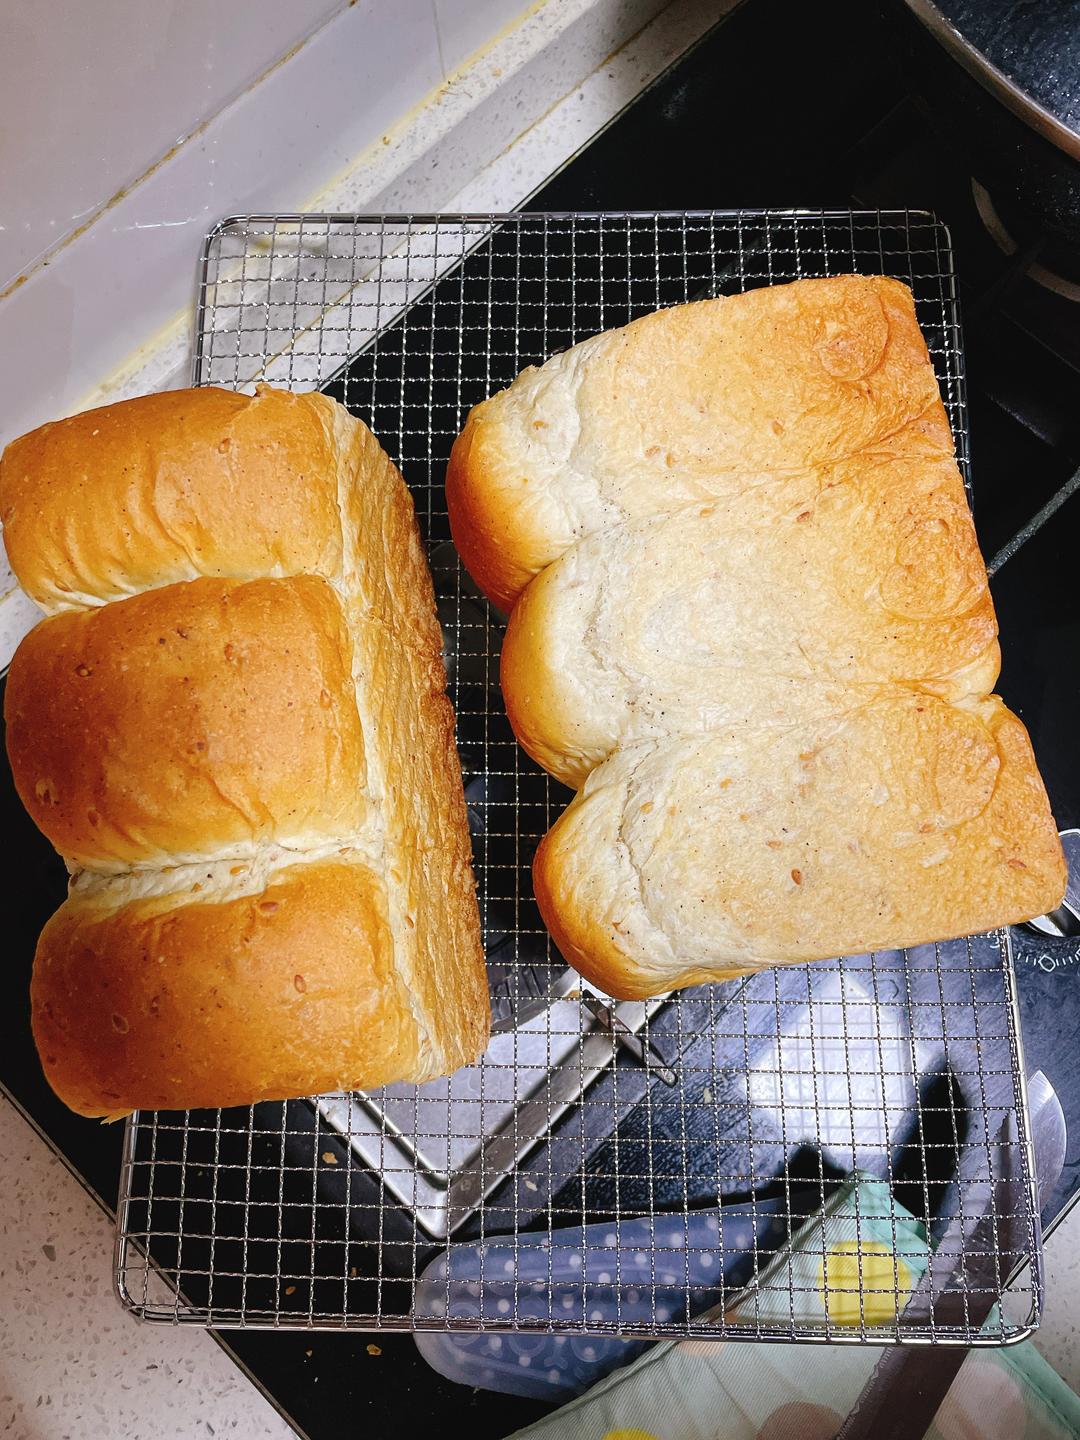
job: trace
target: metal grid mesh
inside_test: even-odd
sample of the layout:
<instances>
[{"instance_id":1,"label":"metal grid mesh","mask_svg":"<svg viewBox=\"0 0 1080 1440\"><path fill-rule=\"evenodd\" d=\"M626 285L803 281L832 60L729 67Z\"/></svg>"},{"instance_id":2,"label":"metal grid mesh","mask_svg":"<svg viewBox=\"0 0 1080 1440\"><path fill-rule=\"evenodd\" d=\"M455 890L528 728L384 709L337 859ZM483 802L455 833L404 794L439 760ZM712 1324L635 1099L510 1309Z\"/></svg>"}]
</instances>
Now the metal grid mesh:
<instances>
[{"instance_id":1,"label":"metal grid mesh","mask_svg":"<svg viewBox=\"0 0 1080 1440\"><path fill-rule=\"evenodd\" d=\"M529 761L513 740L498 694L499 617L475 594L450 544L441 482L450 446L469 408L532 364L578 340L672 302L815 275L856 271L891 274L912 285L967 476L963 367L948 232L927 213L745 212L731 213L434 217L246 217L225 222L208 239L201 288L196 381L243 389L260 379L298 389L324 387L374 428L410 483L435 575L465 778L498 1034L486 1059L446 1084L232 1111L137 1115L128 1123L119 1212L117 1283L126 1305L149 1319L240 1325L592 1331L599 1334L997 1342L1020 1338L1037 1320L1042 1280L1011 965L1002 935L845 959L687 991L669 1002L602 1009L553 954L530 891L531 853L569 796ZM909 1298L900 1267L864 1266L871 1233L903 1255L908 1211L937 1248L928 1280ZM828 1210L854 1169L888 1188L856 1192L854 1258L829 1270ZM782 1245L798 1229L818 1265L809 1282ZM823 1276L840 1302L820 1310Z\"/></svg>"}]
</instances>

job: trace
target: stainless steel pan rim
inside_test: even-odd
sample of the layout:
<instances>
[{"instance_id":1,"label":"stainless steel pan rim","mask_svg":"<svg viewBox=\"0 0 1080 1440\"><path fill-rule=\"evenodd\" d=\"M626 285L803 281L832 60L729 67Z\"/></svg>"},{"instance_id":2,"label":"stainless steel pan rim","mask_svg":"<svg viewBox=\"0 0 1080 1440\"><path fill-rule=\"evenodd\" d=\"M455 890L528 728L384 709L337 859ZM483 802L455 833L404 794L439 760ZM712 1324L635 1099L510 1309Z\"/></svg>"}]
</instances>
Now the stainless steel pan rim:
<instances>
[{"instance_id":1,"label":"stainless steel pan rim","mask_svg":"<svg viewBox=\"0 0 1080 1440\"><path fill-rule=\"evenodd\" d=\"M1067 155L1080 162L1080 134L1064 123L1006 75L980 50L962 35L932 0L904 0L909 9L952 57L996 99L1034 131Z\"/></svg>"}]
</instances>

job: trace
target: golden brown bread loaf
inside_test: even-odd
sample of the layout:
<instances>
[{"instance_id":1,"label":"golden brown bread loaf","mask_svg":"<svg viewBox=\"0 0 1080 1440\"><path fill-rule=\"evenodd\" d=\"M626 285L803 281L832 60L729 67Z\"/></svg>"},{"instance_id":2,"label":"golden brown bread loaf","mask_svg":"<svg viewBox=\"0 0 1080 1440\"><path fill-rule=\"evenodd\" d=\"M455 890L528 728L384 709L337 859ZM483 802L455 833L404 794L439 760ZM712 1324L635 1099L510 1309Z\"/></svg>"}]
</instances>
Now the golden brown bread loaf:
<instances>
[{"instance_id":1,"label":"golden brown bread loaf","mask_svg":"<svg viewBox=\"0 0 1080 1440\"><path fill-rule=\"evenodd\" d=\"M573 347L474 409L453 450L446 484L453 536L471 572L495 603L512 611L501 658L504 697L518 740L548 771L580 792L537 851L533 876L541 912L565 956L602 989L632 998L765 966L941 939L1031 917L1059 903L1065 884L1064 858L1024 727L991 693L999 670L996 620L945 413L909 289L892 280L851 276L804 282L665 310Z\"/></svg>"},{"instance_id":2,"label":"golden brown bread loaf","mask_svg":"<svg viewBox=\"0 0 1080 1440\"><path fill-rule=\"evenodd\" d=\"M31 988L35 1037L50 1084L80 1114L115 1116L136 1108L214 1107L443 1075L476 1058L487 1042L489 1011L466 819L430 579L406 485L368 429L323 395L295 396L263 387L255 398L210 389L154 395L50 424L10 444L0 461L0 511L11 568L48 616L24 639L10 667L5 704L9 755L20 798L74 871L69 898L43 930Z\"/></svg>"}]
</instances>

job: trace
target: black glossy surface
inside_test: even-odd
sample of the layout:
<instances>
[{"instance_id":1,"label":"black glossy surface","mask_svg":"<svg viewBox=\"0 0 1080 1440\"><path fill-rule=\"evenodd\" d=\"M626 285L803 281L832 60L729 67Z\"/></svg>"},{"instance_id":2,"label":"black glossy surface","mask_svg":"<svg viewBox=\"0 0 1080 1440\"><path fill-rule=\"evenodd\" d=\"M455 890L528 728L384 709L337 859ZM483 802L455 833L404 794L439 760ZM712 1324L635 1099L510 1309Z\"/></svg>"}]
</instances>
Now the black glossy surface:
<instances>
[{"instance_id":1,"label":"black glossy surface","mask_svg":"<svg viewBox=\"0 0 1080 1440\"><path fill-rule=\"evenodd\" d=\"M1039 3L1034 0L936 0L937 7L964 39L990 61L1004 76L1062 123L1080 135L1080 0L1058 0L1054 3Z\"/></svg>"},{"instance_id":2,"label":"black glossy surface","mask_svg":"<svg viewBox=\"0 0 1080 1440\"><path fill-rule=\"evenodd\" d=\"M33 825L17 798L9 767L0 763L0 826L9 881L4 898L5 920L4 955L7 1007L7 1025L0 1060L0 1083L65 1157L90 1188L112 1207L116 1200L123 1129L122 1123L109 1125L75 1116L56 1098L44 1080L33 1044L30 1028L29 978L36 939L47 917L61 903L66 892L66 874L53 849ZM0 699L5 684L0 680Z\"/></svg>"},{"instance_id":3,"label":"black glossy surface","mask_svg":"<svg viewBox=\"0 0 1080 1440\"><path fill-rule=\"evenodd\" d=\"M945 152L892 63L892 52L877 9L858 0L834 0L825 24L819 8L792 0L750 0L535 197L533 208L646 208L876 204L934 208L953 230L966 326L977 522L986 553L995 552L1080 464L1080 397L1074 355L1080 312L1063 310L1014 276L978 227L963 162ZM544 1412L537 1403L457 1388L430 1372L408 1336L245 1332L223 1338L308 1435L324 1438L350 1429L379 1438L416 1435L432 1426L481 1438L502 1436ZM1075 739L1080 703L1080 602L1074 577L1080 526L1080 500L1074 499L1005 566L993 585L1003 632L1003 693L1029 724L1060 824L1080 824L1080 766ZM72 1117L49 1095L33 1054L27 1022L26 989L35 936L63 893L63 869L17 805L6 768L0 774L0 818L8 865L7 979L12 1014L0 1063L0 1079L108 1204L115 1199L121 1130ZM1073 1038L1080 1027L1080 966L1052 971L1019 967L1027 1048L1061 1092L1071 1129L1067 1177L1080 1184L1080 1072ZM1006 290L1004 311L994 287Z\"/></svg>"},{"instance_id":4,"label":"black glossy surface","mask_svg":"<svg viewBox=\"0 0 1080 1440\"><path fill-rule=\"evenodd\" d=\"M1002 569L991 585L1001 624L1002 666L1000 692L1028 725L1060 827L1080 826L1080 747L1077 743L1079 708L1077 661L1080 651L1080 596L1077 589L1077 557L1080 553L1080 495L1074 494L1054 517Z\"/></svg>"},{"instance_id":5,"label":"black glossy surface","mask_svg":"<svg viewBox=\"0 0 1080 1440\"><path fill-rule=\"evenodd\" d=\"M1006 1L952 0L951 10L964 13L964 29L978 34L1018 79L1018 89L989 85L961 62L954 47L915 17L903 0L887 0L887 10L897 49L946 151L964 155L969 169L989 191L1006 231L1020 247L1035 246L1049 267L1076 277L1080 259L1080 162L1076 155L1076 107L1080 94L1080 33L1076 5L1019 5ZM1048 111L1059 110L1066 135L1046 125L1026 100L1029 90Z\"/></svg>"}]
</instances>

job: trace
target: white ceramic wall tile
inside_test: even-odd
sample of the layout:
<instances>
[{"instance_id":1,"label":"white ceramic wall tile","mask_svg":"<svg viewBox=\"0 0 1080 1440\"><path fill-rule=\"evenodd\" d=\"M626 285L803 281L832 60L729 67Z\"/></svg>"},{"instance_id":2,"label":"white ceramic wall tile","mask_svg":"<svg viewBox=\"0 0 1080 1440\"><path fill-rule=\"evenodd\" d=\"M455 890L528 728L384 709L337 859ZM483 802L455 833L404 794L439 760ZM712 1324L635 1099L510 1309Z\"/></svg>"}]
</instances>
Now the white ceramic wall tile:
<instances>
[{"instance_id":1,"label":"white ceramic wall tile","mask_svg":"<svg viewBox=\"0 0 1080 1440\"><path fill-rule=\"evenodd\" d=\"M217 0L98 0L89 5L62 0L6 0L0 8L0 135L7 137L0 166L0 291L181 140L233 99L282 56L349 0L235 0L226 5Z\"/></svg>"},{"instance_id":2,"label":"white ceramic wall tile","mask_svg":"<svg viewBox=\"0 0 1080 1440\"><path fill-rule=\"evenodd\" d=\"M442 82L432 0L359 0L325 24L289 61L237 99L173 156L0 302L0 365L5 404L0 423L0 444L23 430L79 407L82 396L192 301L196 259L206 230L222 216L236 211L298 209Z\"/></svg>"},{"instance_id":3,"label":"white ceramic wall tile","mask_svg":"<svg viewBox=\"0 0 1080 1440\"><path fill-rule=\"evenodd\" d=\"M486 45L504 28L530 8L530 0L432 0L437 20L441 55L445 72L450 77L476 52Z\"/></svg>"},{"instance_id":4,"label":"white ceramic wall tile","mask_svg":"<svg viewBox=\"0 0 1080 1440\"><path fill-rule=\"evenodd\" d=\"M111 1289L112 1222L8 1101L0 1095L0 1316L0 1432L25 1440L148 1440L152 1437L238 1436L248 1440L292 1440L295 1432L207 1333L192 1329L140 1325L122 1311Z\"/></svg>"},{"instance_id":5,"label":"white ceramic wall tile","mask_svg":"<svg viewBox=\"0 0 1080 1440\"><path fill-rule=\"evenodd\" d=\"M738 0L547 0L525 12L522 19L398 127L315 198L314 208L335 213L513 209ZM188 315L181 315L173 326L79 399L85 408L189 383L191 355ZM613 16L622 28L613 36Z\"/></svg>"},{"instance_id":6,"label":"white ceramic wall tile","mask_svg":"<svg viewBox=\"0 0 1080 1440\"><path fill-rule=\"evenodd\" d=\"M559 0L529 14L520 26L505 34L386 146L379 146L317 198L316 208L332 213L505 211L514 209L735 4L735 0ZM88 397L87 404L103 404L147 392L187 384L190 373L189 335L181 328L139 364L114 377ZM605 60L552 107L549 100L557 86L598 60ZM316 325L294 347L293 353L323 353ZM611 15L619 15L630 38L611 54ZM0 607L0 665L5 662L3 612ZM553 30L548 23L557 9L565 25ZM25 620L18 614L9 629L18 636ZM307 369L299 363L292 367L293 381ZM315 365L306 378L315 383ZM659 13L643 23L659 3ZM330 311L329 324L341 324Z\"/></svg>"}]
</instances>

